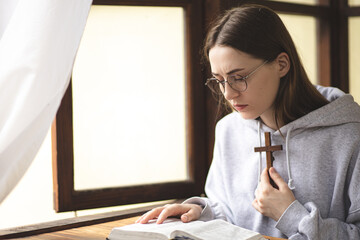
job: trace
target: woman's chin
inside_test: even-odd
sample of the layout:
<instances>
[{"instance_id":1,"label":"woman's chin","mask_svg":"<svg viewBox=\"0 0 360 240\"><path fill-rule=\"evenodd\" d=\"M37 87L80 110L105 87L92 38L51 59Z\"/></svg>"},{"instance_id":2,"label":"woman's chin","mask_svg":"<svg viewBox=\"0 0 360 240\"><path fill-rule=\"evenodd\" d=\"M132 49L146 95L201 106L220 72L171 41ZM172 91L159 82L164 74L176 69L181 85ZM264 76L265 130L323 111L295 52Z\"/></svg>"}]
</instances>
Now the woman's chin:
<instances>
[{"instance_id":1,"label":"woman's chin","mask_svg":"<svg viewBox=\"0 0 360 240\"><path fill-rule=\"evenodd\" d=\"M247 112L241 112L237 111L241 116L243 119L248 120L254 120L258 118L260 116L253 114L251 114Z\"/></svg>"}]
</instances>

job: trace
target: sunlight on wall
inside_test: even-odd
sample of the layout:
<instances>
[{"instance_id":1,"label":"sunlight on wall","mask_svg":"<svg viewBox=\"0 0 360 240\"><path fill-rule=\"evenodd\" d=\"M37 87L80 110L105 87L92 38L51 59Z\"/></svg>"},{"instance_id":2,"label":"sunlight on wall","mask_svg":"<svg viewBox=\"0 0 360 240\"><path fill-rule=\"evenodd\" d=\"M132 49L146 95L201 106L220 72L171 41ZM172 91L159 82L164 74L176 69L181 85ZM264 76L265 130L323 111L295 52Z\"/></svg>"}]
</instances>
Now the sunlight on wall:
<instances>
[{"instance_id":1,"label":"sunlight on wall","mask_svg":"<svg viewBox=\"0 0 360 240\"><path fill-rule=\"evenodd\" d=\"M349 68L350 88L350 92L354 97L356 102L360 103L360 67L359 69L360 63L360 30L359 32L360 26L360 17L353 17L349 19Z\"/></svg>"},{"instance_id":2,"label":"sunlight on wall","mask_svg":"<svg viewBox=\"0 0 360 240\"><path fill-rule=\"evenodd\" d=\"M283 14L279 14L281 18L288 30L294 42L308 76L313 84L315 84L318 82L317 71L317 55L316 44L317 40L316 33L316 20L314 17L293 15Z\"/></svg>"}]
</instances>

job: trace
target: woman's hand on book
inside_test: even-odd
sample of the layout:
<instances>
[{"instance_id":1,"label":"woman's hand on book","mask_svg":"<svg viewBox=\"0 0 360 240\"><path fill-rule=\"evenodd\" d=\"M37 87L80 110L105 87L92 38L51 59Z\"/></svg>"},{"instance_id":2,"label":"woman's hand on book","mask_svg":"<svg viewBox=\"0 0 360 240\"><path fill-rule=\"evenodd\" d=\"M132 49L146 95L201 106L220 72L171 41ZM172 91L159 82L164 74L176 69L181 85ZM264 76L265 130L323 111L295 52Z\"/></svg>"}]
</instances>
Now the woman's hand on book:
<instances>
[{"instance_id":1,"label":"woman's hand on book","mask_svg":"<svg viewBox=\"0 0 360 240\"><path fill-rule=\"evenodd\" d=\"M270 180L266 169L262 172L261 177L261 181L255 193L255 199L252 204L254 208L262 214L271 218L277 222L282 215L295 199L294 195L286 183L276 171L272 166L269 172L271 177L279 188L279 189L274 188L270 183Z\"/></svg>"},{"instance_id":2,"label":"woman's hand on book","mask_svg":"<svg viewBox=\"0 0 360 240\"><path fill-rule=\"evenodd\" d=\"M199 219L202 211L202 207L196 204L170 204L162 207L159 207L155 208L141 216L136 222L137 223L142 223L142 224L146 223L150 220L157 218L157 219L156 223L159 224L163 223L165 219L171 216L180 216L181 219L184 223L192 221Z\"/></svg>"}]
</instances>

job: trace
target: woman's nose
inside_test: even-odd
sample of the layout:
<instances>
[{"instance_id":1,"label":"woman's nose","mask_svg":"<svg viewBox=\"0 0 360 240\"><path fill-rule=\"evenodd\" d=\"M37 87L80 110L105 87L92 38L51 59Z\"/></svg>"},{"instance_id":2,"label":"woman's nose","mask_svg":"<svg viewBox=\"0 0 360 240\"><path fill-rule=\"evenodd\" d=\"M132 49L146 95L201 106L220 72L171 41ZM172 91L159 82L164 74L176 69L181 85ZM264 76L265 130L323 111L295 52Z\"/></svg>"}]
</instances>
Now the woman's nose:
<instances>
[{"instance_id":1,"label":"woman's nose","mask_svg":"<svg viewBox=\"0 0 360 240\"><path fill-rule=\"evenodd\" d=\"M228 100L230 100L238 96L240 93L239 91L235 90L230 86L228 82L226 82L225 85L224 97Z\"/></svg>"}]
</instances>

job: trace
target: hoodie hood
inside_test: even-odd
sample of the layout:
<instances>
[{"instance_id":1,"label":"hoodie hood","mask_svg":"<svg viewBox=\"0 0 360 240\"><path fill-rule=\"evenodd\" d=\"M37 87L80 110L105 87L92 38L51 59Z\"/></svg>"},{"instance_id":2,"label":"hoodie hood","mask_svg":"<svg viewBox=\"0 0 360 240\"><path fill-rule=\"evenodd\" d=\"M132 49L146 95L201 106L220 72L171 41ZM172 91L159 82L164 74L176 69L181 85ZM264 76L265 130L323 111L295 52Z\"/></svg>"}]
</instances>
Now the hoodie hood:
<instances>
[{"instance_id":1,"label":"hoodie hood","mask_svg":"<svg viewBox=\"0 0 360 240\"><path fill-rule=\"evenodd\" d=\"M343 92L337 88L329 87L316 86L317 89L330 103L280 128L281 133L286 136L285 141L285 145L288 179L288 185L291 190L295 189L292 178L289 151L289 144L290 138L310 128L326 127L339 125L349 123L360 122L360 109L358 104L354 100L352 96ZM261 144L261 121L258 121L257 131L258 130L259 141ZM261 152L259 155L259 176L258 178L259 182L262 169L261 161L262 157ZM274 134L281 134L277 130Z\"/></svg>"},{"instance_id":2,"label":"hoodie hood","mask_svg":"<svg viewBox=\"0 0 360 240\"><path fill-rule=\"evenodd\" d=\"M282 133L286 133L290 129L293 131L303 129L315 127L325 127L338 125L347 123L360 122L360 116L359 105L355 102L353 98L350 94L346 94L337 88L329 87L316 86L318 90L330 103L290 123L282 127L280 130Z\"/></svg>"}]
</instances>

